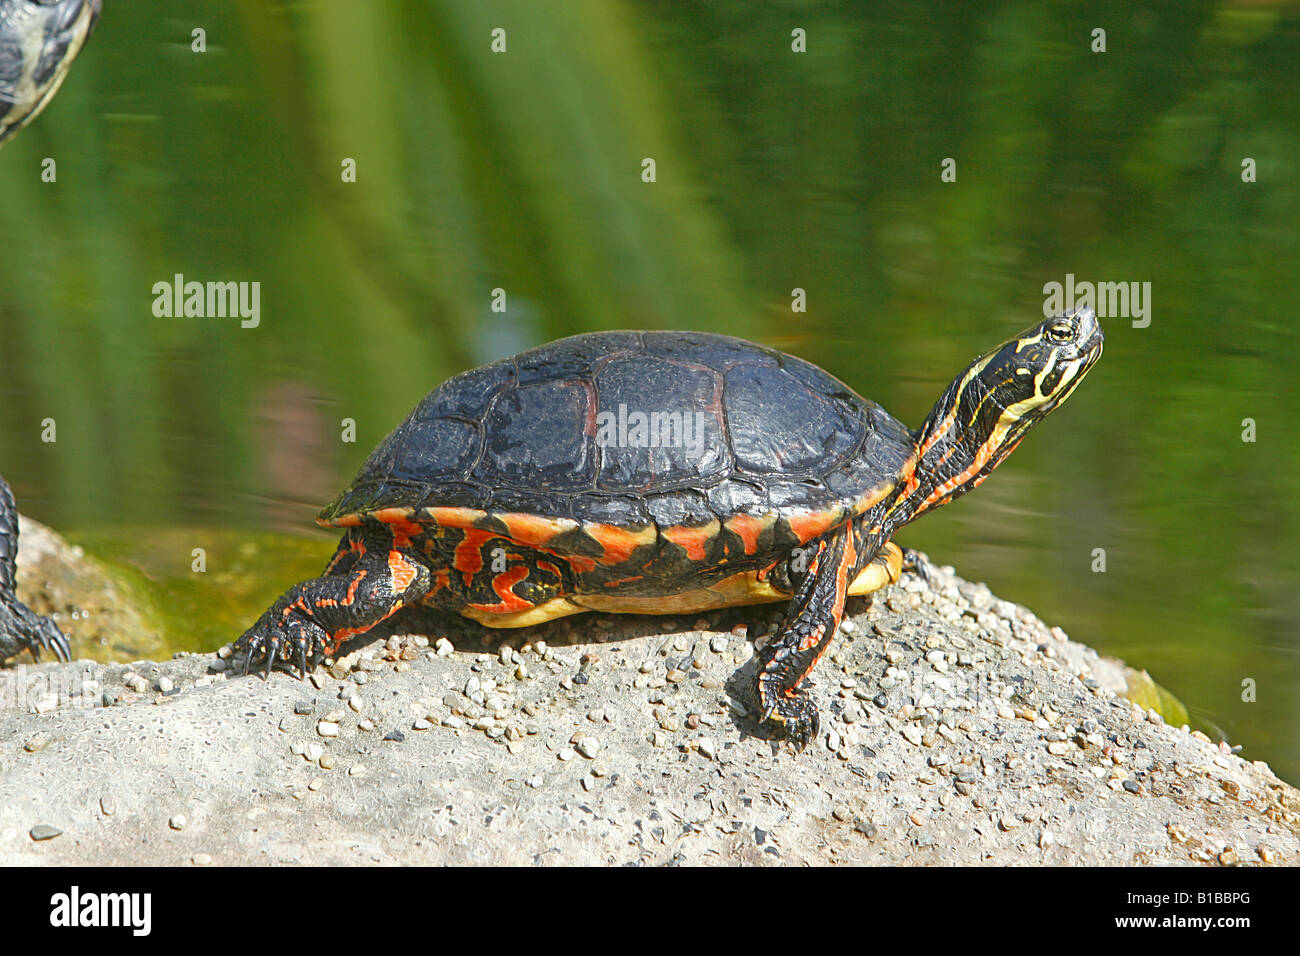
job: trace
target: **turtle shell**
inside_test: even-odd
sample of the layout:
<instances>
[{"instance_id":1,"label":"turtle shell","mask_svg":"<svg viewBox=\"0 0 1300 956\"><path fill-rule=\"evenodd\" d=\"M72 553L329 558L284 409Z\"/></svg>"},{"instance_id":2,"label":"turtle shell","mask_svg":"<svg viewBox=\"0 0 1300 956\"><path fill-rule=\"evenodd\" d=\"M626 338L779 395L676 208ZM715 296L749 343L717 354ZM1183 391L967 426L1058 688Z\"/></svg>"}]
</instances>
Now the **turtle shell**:
<instances>
[{"instance_id":1,"label":"turtle shell","mask_svg":"<svg viewBox=\"0 0 1300 956\"><path fill-rule=\"evenodd\" d=\"M367 518L493 528L518 540L546 538L549 552L563 553L556 534L577 528L598 529L605 538L623 536L633 548L667 537L699 560L707 560L702 535L712 540L725 527L737 538L737 550L749 555L802 543L879 502L915 465L915 445L907 427L822 369L798 358L736 338L707 333L618 331L572 336L458 375L429 393L371 455L348 488L319 515L321 525L352 526Z\"/></svg>"}]
</instances>

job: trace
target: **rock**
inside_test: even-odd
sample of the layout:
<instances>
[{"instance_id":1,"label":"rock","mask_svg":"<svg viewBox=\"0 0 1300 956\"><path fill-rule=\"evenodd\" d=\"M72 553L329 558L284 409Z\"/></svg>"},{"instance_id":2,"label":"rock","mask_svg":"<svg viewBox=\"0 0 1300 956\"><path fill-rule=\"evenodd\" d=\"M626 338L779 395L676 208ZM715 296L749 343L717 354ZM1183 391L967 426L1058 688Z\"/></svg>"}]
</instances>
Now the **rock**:
<instances>
[{"instance_id":1,"label":"rock","mask_svg":"<svg viewBox=\"0 0 1300 956\"><path fill-rule=\"evenodd\" d=\"M814 675L823 736L798 755L763 738L744 705L728 705L753 680L752 636L766 631L762 609L719 610L692 634L671 630L695 621L638 617L571 617L540 626L503 667L498 645L454 633L458 651L436 639L402 671L389 662L367 673L365 718L353 728L334 679L319 671L313 683L277 671L267 680L210 671L213 655L94 666L98 690L63 695L49 713L34 714L18 702L37 700L47 686L89 687L86 662L23 664L0 671L0 831L32 836L0 842L0 865L254 864L531 865L537 858L572 866L667 863L808 865L923 864L1300 864L1300 793L1267 770L1182 731L1113 696L1127 672L1045 626L1028 640L1014 634L1037 618L937 568L934 586L906 573L900 589L924 600L852 604L853 639L837 641ZM165 708L124 689L128 671L174 685ZM666 665L692 656L726 687L707 687L693 665L669 684ZM459 693L474 680L500 700L501 711L488 714ZM586 685L572 679L584 654L599 654ZM393 632L379 629L367 645L378 663ZM676 840L670 820L690 826L690 839ZM184 832L167 829L183 805ZM988 609L975 618L963 612L976 601Z\"/></svg>"}]
</instances>

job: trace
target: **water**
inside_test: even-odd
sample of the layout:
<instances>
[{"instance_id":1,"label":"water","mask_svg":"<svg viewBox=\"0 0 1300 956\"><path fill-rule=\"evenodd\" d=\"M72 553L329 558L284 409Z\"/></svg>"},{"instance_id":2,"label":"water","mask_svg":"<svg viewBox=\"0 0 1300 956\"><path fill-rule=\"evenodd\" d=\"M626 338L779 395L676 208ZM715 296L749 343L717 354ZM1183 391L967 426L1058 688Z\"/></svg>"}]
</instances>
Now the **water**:
<instances>
[{"instance_id":1,"label":"water","mask_svg":"<svg viewBox=\"0 0 1300 956\"><path fill-rule=\"evenodd\" d=\"M314 535L303 547L331 550L310 519L426 390L459 370L561 335L606 328L696 328L747 336L816 361L915 427L961 366L1041 315L1048 282L1150 282L1149 319L1106 318L1107 353L1078 392L978 492L899 535L1097 648L1148 669L1201 720L1293 780L1300 778L1295 702L1300 686L1300 418L1297 233L1300 216L1300 34L1296 12L1266 3L1087 9L1073 5L940 3L890 9L888 20L837 9L631 3L373 3L245 1L112 4L54 105L0 153L0 462L25 511L116 559L134 559L180 610L175 648L214 648L293 579L283 560L253 565L241 587L200 587L185 577L204 533ZM189 281L260 282L260 320L156 317L153 288L180 273ZM191 52L193 24L206 26L207 53ZM489 52L493 27L506 28L506 53ZM791 52L793 28L807 31L807 53ZM1107 29L1107 53L1091 52L1095 27ZM57 183L40 181L43 158L57 162ZM791 312L793 289L805 289L807 311ZM507 312L492 312L493 289L505 290ZM956 182L941 181L944 158L955 160ZM656 182L641 181L645 158L655 159ZM346 158L356 160L356 183L341 179Z\"/></svg>"}]
</instances>

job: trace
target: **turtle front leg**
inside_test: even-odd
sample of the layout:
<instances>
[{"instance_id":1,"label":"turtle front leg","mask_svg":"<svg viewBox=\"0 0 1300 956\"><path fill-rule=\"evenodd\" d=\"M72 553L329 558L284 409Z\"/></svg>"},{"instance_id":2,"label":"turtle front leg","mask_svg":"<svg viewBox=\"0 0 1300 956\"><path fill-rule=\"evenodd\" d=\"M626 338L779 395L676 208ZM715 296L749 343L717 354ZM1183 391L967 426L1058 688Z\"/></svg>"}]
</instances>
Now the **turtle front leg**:
<instances>
[{"instance_id":1,"label":"turtle front leg","mask_svg":"<svg viewBox=\"0 0 1300 956\"><path fill-rule=\"evenodd\" d=\"M801 749L818 733L819 721L817 709L808 695L798 689L831 642L839 626L851 584L873 555L864 551L863 537L851 523L809 544L817 549L793 597L782 626L775 638L758 653L757 693L763 718L781 725L796 747Z\"/></svg>"},{"instance_id":2,"label":"turtle front leg","mask_svg":"<svg viewBox=\"0 0 1300 956\"><path fill-rule=\"evenodd\" d=\"M245 674L257 657L264 657L265 677L277 660L296 657L301 676L305 676L309 662L334 655L347 638L366 631L406 605L417 602L431 589L432 573L416 554L399 546L387 526L367 526L350 531L322 576L296 585L279 598L236 642L235 650L246 652Z\"/></svg>"},{"instance_id":3,"label":"turtle front leg","mask_svg":"<svg viewBox=\"0 0 1300 956\"><path fill-rule=\"evenodd\" d=\"M18 600L14 592L16 581L16 559L18 540L18 513L12 494L6 482L0 476L0 662L28 649L38 661L40 649L49 649L62 661L70 660L70 650L67 638L53 621L35 613Z\"/></svg>"}]
</instances>

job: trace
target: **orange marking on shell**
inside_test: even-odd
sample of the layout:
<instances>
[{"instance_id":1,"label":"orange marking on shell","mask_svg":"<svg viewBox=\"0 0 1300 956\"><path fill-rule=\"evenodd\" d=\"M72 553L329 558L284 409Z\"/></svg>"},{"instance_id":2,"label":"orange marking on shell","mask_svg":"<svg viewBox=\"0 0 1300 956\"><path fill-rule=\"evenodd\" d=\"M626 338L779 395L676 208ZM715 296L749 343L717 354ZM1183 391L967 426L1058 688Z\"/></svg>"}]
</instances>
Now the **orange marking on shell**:
<instances>
[{"instance_id":1,"label":"orange marking on shell","mask_svg":"<svg viewBox=\"0 0 1300 956\"><path fill-rule=\"evenodd\" d=\"M742 540L745 555L751 555L757 552L759 535L771 522L746 514L738 514L727 520L726 527Z\"/></svg>"},{"instance_id":2,"label":"orange marking on shell","mask_svg":"<svg viewBox=\"0 0 1300 956\"><path fill-rule=\"evenodd\" d=\"M526 578L529 573L528 566L518 565L494 577L492 583L494 591L502 599L500 603L492 605L471 603L466 606L472 609L488 613L510 613L527 610L533 607L532 603L515 595L512 590L513 586Z\"/></svg>"},{"instance_id":3,"label":"orange marking on shell","mask_svg":"<svg viewBox=\"0 0 1300 956\"><path fill-rule=\"evenodd\" d=\"M505 525L510 537L517 542L532 547L543 547L559 534L578 527L577 522L567 519L552 519L525 513L510 513L497 516Z\"/></svg>"},{"instance_id":4,"label":"orange marking on shell","mask_svg":"<svg viewBox=\"0 0 1300 956\"><path fill-rule=\"evenodd\" d=\"M603 564L619 564L628 560L636 548L653 540L653 530L647 541L647 530L633 531L619 526L600 523L591 523L584 526L585 532L600 544L604 552L599 562Z\"/></svg>"},{"instance_id":5,"label":"orange marking on shell","mask_svg":"<svg viewBox=\"0 0 1300 956\"><path fill-rule=\"evenodd\" d=\"M839 516L833 512L797 512L787 516L786 520L792 531L798 538L802 544L822 534L831 527Z\"/></svg>"},{"instance_id":6,"label":"orange marking on shell","mask_svg":"<svg viewBox=\"0 0 1300 956\"><path fill-rule=\"evenodd\" d=\"M415 579L417 574L417 568L399 550L391 550L388 555L388 566L392 581L392 587L395 592L403 592L407 590Z\"/></svg>"},{"instance_id":7,"label":"orange marking on shell","mask_svg":"<svg viewBox=\"0 0 1300 956\"><path fill-rule=\"evenodd\" d=\"M458 507L432 507L425 509L425 513L440 526L467 529L473 528L476 522L486 517L486 512L480 510Z\"/></svg>"},{"instance_id":8,"label":"orange marking on shell","mask_svg":"<svg viewBox=\"0 0 1300 956\"><path fill-rule=\"evenodd\" d=\"M397 524L399 523L406 524L413 514L413 509L404 507L394 507L392 508L380 509L370 513L370 517L386 524Z\"/></svg>"},{"instance_id":9,"label":"orange marking on shell","mask_svg":"<svg viewBox=\"0 0 1300 956\"><path fill-rule=\"evenodd\" d=\"M479 529L467 528L461 541L456 547L452 566L463 574L467 585L471 582L473 576L480 572L483 566L481 547L490 539L500 537L494 533Z\"/></svg>"},{"instance_id":10,"label":"orange marking on shell","mask_svg":"<svg viewBox=\"0 0 1300 956\"><path fill-rule=\"evenodd\" d=\"M359 526L363 520L360 514L348 514L332 518L318 517L315 522L322 527L327 527L346 528Z\"/></svg>"},{"instance_id":11,"label":"orange marking on shell","mask_svg":"<svg viewBox=\"0 0 1300 956\"><path fill-rule=\"evenodd\" d=\"M433 586L430 593L435 593L445 587L450 587L450 571L446 568L439 568L435 574Z\"/></svg>"},{"instance_id":12,"label":"orange marking on shell","mask_svg":"<svg viewBox=\"0 0 1300 956\"><path fill-rule=\"evenodd\" d=\"M549 561L541 560L537 560L537 568L549 571L554 574L558 578L562 579L562 573L558 566Z\"/></svg>"},{"instance_id":13,"label":"orange marking on shell","mask_svg":"<svg viewBox=\"0 0 1300 956\"><path fill-rule=\"evenodd\" d=\"M688 557L691 561L702 562L707 559L705 549L716 533L716 522L709 525L698 527L676 526L664 529L660 533L670 541L685 549Z\"/></svg>"}]
</instances>

